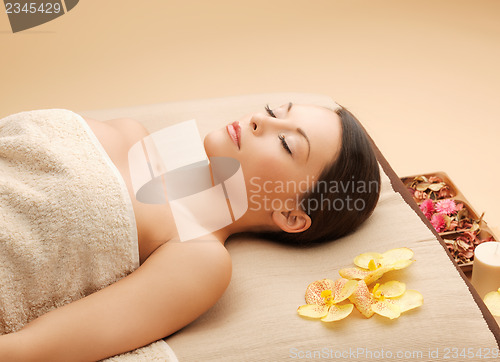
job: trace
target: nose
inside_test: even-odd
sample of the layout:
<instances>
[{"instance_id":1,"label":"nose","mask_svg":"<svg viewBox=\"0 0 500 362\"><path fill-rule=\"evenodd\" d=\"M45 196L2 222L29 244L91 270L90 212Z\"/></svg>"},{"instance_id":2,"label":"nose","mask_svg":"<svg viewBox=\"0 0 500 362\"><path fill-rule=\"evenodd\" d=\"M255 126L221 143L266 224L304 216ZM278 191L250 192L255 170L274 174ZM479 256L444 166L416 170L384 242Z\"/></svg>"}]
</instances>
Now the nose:
<instances>
[{"instance_id":1,"label":"nose","mask_svg":"<svg viewBox=\"0 0 500 362\"><path fill-rule=\"evenodd\" d=\"M262 117L258 115L255 114L251 116L250 123L250 127L254 135L258 135L262 133L263 128L263 124Z\"/></svg>"},{"instance_id":2,"label":"nose","mask_svg":"<svg viewBox=\"0 0 500 362\"><path fill-rule=\"evenodd\" d=\"M254 135L259 135L267 130L278 129L282 129L286 128L286 121L276 118L261 113L257 113L251 116L250 123L250 129Z\"/></svg>"}]
</instances>

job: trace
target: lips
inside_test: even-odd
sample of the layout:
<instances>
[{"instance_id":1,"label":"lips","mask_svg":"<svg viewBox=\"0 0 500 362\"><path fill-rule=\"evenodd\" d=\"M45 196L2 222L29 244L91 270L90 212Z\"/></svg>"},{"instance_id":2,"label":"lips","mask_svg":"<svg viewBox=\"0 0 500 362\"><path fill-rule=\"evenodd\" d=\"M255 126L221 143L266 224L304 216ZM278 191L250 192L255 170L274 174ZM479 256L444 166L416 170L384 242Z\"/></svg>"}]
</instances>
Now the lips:
<instances>
[{"instance_id":1,"label":"lips","mask_svg":"<svg viewBox=\"0 0 500 362\"><path fill-rule=\"evenodd\" d=\"M241 132L241 127L240 127L238 122L236 121L226 126L227 131L230 137L237 147L240 148Z\"/></svg>"}]
</instances>

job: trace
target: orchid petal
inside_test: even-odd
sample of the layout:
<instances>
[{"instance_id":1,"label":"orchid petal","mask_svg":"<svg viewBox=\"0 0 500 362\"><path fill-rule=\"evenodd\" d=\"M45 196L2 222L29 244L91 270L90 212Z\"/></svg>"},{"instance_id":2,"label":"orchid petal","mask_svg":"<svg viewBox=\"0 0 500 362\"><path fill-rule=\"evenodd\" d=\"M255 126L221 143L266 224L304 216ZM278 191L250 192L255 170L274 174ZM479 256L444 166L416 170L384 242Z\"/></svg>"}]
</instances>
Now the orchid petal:
<instances>
[{"instance_id":1,"label":"orchid petal","mask_svg":"<svg viewBox=\"0 0 500 362\"><path fill-rule=\"evenodd\" d=\"M423 298L422 294L415 290L407 290L404 294L396 298L391 299L399 305L401 313L405 312L423 305Z\"/></svg>"},{"instance_id":2,"label":"orchid petal","mask_svg":"<svg viewBox=\"0 0 500 362\"><path fill-rule=\"evenodd\" d=\"M336 321L346 318L352 311L355 305L351 304L346 304L342 305L332 305L329 310L326 316L320 319L325 322L329 322Z\"/></svg>"},{"instance_id":3,"label":"orchid petal","mask_svg":"<svg viewBox=\"0 0 500 362\"><path fill-rule=\"evenodd\" d=\"M399 270L407 267L412 264L415 260L399 260L392 264L394 270Z\"/></svg>"},{"instance_id":4,"label":"orchid petal","mask_svg":"<svg viewBox=\"0 0 500 362\"><path fill-rule=\"evenodd\" d=\"M367 252L369 253L364 253L359 255L354 258L354 264L360 268L369 269L369 264L371 260L373 260L377 263L383 256L382 254L374 252Z\"/></svg>"},{"instance_id":5,"label":"orchid petal","mask_svg":"<svg viewBox=\"0 0 500 362\"><path fill-rule=\"evenodd\" d=\"M349 300L353 303L360 313L367 318L370 318L374 313L371 308L374 301L372 294L370 293L364 280L360 280L357 284L357 288L349 298Z\"/></svg>"},{"instance_id":6,"label":"orchid petal","mask_svg":"<svg viewBox=\"0 0 500 362\"><path fill-rule=\"evenodd\" d=\"M398 248L392 249L383 253L382 256L381 264L384 266L390 265L395 263L400 260L408 260L412 258L414 254L412 250L408 248L404 247L402 248Z\"/></svg>"},{"instance_id":7,"label":"orchid petal","mask_svg":"<svg viewBox=\"0 0 500 362\"><path fill-rule=\"evenodd\" d=\"M493 291L486 294L483 300L490 311L494 316L500 316L500 287L497 291Z\"/></svg>"},{"instance_id":8,"label":"orchid petal","mask_svg":"<svg viewBox=\"0 0 500 362\"><path fill-rule=\"evenodd\" d=\"M330 279L323 279L310 283L306 289L305 298L306 303L309 304L321 305L325 305L325 301L321 294L324 290L332 290L334 286L334 282Z\"/></svg>"},{"instance_id":9,"label":"orchid petal","mask_svg":"<svg viewBox=\"0 0 500 362\"><path fill-rule=\"evenodd\" d=\"M368 286L382 277L385 273L394 269L394 266L383 266L373 271L365 270L358 268L345 268L340 270L339 273L343 278L349 279L360 280L364 280Z\"/></svg>"},{"instance_id":10,"label":"orchid petal","mask_svg":"<svg viewBox=\"0 0 500 362\"><path fill-rule=\"evenodd\" d=\"M349 280L343 278L339 279L335 282L334 291L334 298L333 303L337 303L341 302L346 299L354 292L357 287L357 283L358 284L356 280Z\"/></svg>"},{"instance_id":11,"label":"orchid petal","mask_svg":"<svg viewBox=\"0 0 500 362\"><path fill-rule=\"evenodd\" d=\"M386 299L384 300L378 301L371 306L371 310L376 313L382 316L392 319L397 318L399 317L401 313L399 305L392 300L390 299Z\"/></svg>"},{"instance_id":12,"label":"orchid petal","mask_svg":"<svg viewBox=\"0 0 500 362\"><path fill-rule=\"evenodd\" d=\"M354 268L345 268L340 270L339 273L343 278L350 279L359 280L363 279L368 276L371 272L371 271L352 267Z\"/></svg>"},{"instance_id":13,"label":"orchid petal","mask_svg":"<svg viewBox=\"0 0 500 362\"><path fill-rule=\"evenodd\" d=\"M327 315L328 313L328 306L324 306L312 304L301 305L297 310L298 314L302 316L313 318L321 318Z\"/></svg>"},{"instance_id":14,"label":"orchid petal","mask_svg":"<svg viewBox=\"0 0 500 362\"><path fill-rule=\"evenodd\" d=\"M390 281L379 286L378 290L376 291L385 297L390 298L399 297L401 296L405 293L406 289L406 284L398 281Z\"/></svg>"},{"instance_id":15,"label":"orchid petal","mask_svg":"<svg viewBox=\"0 0 500 362\"><path fill-rule=\"evenodd\" d=\"M368 285L372 284L374 282L379 279L387 272L393 270L393 266L383 266L371 272L364 278L365 283Z\"/></svg>"}]
</instances>

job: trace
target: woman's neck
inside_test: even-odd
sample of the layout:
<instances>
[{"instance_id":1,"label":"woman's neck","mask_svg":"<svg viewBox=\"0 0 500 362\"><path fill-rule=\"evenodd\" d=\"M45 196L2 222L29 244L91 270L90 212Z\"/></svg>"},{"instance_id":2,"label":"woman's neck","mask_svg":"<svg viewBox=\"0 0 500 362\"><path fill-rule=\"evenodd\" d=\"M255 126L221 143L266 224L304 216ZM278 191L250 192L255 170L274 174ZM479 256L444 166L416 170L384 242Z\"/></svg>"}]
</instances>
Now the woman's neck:
<instances>
[{"instance_id":1,"label":"woman's neck","mask_svg":"<svg viewBox=\"0 0 500 362\"><path fill-rule=\"evenodd\" d=\"M240 218L236 220L230 224L222 228L211 233L213 236L223 244L231 235L239 233L257 231L261 228L259 225L258 218L250 212L247 212Z\"/></svg>"}]
</instances>

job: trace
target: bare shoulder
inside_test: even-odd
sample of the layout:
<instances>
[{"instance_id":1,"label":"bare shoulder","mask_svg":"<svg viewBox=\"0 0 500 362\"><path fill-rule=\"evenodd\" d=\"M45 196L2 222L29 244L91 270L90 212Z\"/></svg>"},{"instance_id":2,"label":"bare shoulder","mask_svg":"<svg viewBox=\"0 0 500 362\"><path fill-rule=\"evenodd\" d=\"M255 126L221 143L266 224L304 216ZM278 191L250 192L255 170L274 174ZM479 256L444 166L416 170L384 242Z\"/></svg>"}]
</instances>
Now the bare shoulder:
<instances>
[{"instance_id":1,"label":"bare shoulder","mask_svg":"<svg viewBox=\"0 0 500 362\"><path fill-rule=\"evenodd\" d=\"M105 121L105 123L113 127L123 134L128 138L138 138L136 137L142 138L150 134L144 125L140 122L134 119L128 118L116 118L118 119L113 119Z\"/></svg>"},{"instance_id":2,"label":"bare shoulder","mask_svg":"<svg viewBox=\"0 0 500 362\"><path fill-rule=\"evenodd\" d=\"M203 301L197 301L200 311L210 308L222 295L230 283L232 272L232 264L230 256L227 250L218 240L195 240L183 242L172 240L157 248L134 273L138 279L158 280L158 284L169 274L169 284L175 284L175 290L182 295L197 295L201 292ZM196 286L193 290L185 289L189 285L193 286L192 282Z\"/></svg>"},{"instance_id":3,"label":"bare shoulder","mask_svg":"<svg viewBox=\"0 0 500 362\"><path fill-rule=\"evenodd\" d=\"M145 137L150 134L144 125L140 122L136 120L129 118L119 118L101 121L86 117L82 117L91 127L95 131L100 132L98 133L107 132L110 130L116 134L117 131L122 137L128 141L128 143L132 144Z\"/></svg>"},{"instance_id":4,"label":"bare shoulder","mask_svg":"<svg viewBox=\"0 0 500 362\"><path fill-rule=\"evenodd\" d=\"M161 268L164 263L169 261L175 264L183 263L191 265L194 269L189 268L193 273L198 274L198 278L209 278L213 285L225 289L230 281L232 270L232 264L230 256L226 248L218 240L191 240L193 241L182 242L174 241L168 242L162 245L151 254L145 262L143 266L147 264L151 265L151 268ZM181 266L182 270L186 270L185 266Z\"/></svg>"}]
</instances>

